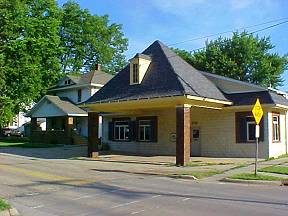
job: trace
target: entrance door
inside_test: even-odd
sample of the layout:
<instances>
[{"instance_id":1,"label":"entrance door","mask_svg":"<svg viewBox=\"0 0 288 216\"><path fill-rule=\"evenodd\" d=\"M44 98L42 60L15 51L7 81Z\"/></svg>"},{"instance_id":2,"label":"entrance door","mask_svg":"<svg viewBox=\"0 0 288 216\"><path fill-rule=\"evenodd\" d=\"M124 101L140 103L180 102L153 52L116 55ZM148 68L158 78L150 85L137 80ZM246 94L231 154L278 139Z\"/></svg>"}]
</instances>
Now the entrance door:
<instances>
[{"instance_id":1,"label":"entrance door","mask_svg":"<svg viewBox=\"0 0 288 216\"><path fill-rule=\"evenodd\" d=\"M201 152L200 137L201 139L200 128L198 127L192 127L191 130L191 141L190 152L191 156L201 156Z\"/></svg>"}]
</instances>

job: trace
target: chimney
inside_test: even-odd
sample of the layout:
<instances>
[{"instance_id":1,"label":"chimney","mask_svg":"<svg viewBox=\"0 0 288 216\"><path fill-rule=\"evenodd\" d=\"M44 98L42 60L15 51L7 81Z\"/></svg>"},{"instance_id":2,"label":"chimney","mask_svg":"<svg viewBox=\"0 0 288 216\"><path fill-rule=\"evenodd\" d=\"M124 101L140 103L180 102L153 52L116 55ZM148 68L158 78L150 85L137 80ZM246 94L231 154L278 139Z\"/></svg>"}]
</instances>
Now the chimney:
<instances>
[{"instance_id":1,"label":"chimney","mask_svg":"<svg viewBox=\"0 0 288 216\"><path fill-rule=\"evenodd\" d=\"M101 64L96 63L95 65L95 69L96 71L100 71L101 69Z\"/></svg>"}]
</instances>

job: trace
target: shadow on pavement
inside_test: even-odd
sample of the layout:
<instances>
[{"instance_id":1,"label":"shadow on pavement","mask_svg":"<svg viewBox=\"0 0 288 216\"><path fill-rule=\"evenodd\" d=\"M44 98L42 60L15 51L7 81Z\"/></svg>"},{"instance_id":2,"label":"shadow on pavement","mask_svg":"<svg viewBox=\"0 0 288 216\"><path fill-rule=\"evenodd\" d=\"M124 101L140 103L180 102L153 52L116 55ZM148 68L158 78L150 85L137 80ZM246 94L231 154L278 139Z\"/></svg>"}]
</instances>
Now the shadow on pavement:
<instances>
[{"instance_id":1,"label":"shadow on pavement","mask_svg":"<svg viewBox=\"0 0 288 216\"><path fill-rule=\"evenodd\" d=\"M91 196L96 196L94 197L100 196L104 194L113 194L113 196L117 196L121 198L128 199L139 199L147 197L147 195L152 196L161 196L181 198L198 199L209 201L226 201L239 203L256 204L268 205L281 206L288 207L288 203L284 202L280 202L266 201L253 199L233 198L234 197L228 198L214 195L208 196L210 195L195 195L179 193L171 192L164 192L162 191L158 192L154 192L153 189L147 191L141 191L141 188L126 188L113 185L106 184L102 182L96 182L98 183L85 184L76 186L77 190L82 189L86 189L99 190L95 192L94 190L95 194L91 193ZM62 186L71 187L75 188L75 184L70 184L70 182L76 181L72 179L65 181L36 181L35 183L15 186L18 187L29 187L46 184L51 185L57 185ZM49 194L49 192L45 193ZM43 195L43 193L40 194Z\"/></svg>"},{"instance_id":2,"label":"shadow on pavement","mask_svg":"<svg viewBox=\"0 0 288 216\"><path fill-rule=\"evenodd\" d=\"M16 147L0 148L0 154L8 154L12 155L29 157L43 159L67 159L75 157L82 157L87 155L87 146L83 145L75 146L70 146L66 145L64 146L59 147L41 148L26 148Z\"/></svg>"}]
</instances>

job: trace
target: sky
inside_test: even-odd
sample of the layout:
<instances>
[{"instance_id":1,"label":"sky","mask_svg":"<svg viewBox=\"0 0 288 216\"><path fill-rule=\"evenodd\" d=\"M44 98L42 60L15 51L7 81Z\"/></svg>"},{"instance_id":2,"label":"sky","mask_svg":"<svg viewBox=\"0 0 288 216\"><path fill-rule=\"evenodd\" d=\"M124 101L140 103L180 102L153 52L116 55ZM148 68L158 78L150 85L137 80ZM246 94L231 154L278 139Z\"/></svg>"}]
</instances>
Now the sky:
<instances>
[{"instance_id":1,"label":"sky","mask_svg":"<svg viewBox=\"0 0 288 216\"><path fill-rule=\"evenodd\" d=\"M157 39L168 45L176 44L172 47L183 49L190 51L204 46L207 38L197 40L189 41L189 40L217 33L229 31L251 26L275 20L280 20L275 22L246 29L249 32L255 31L283 21L282 18L288 18L288 0L75 0L83 8L87 8L92 14L103 15L108 14L111 23L115 23L122 24L122 31L129 41L128 49L125 54L128 59L137 53L141 52ZM282 55L288 53L288 23L257 33L260 36L270 36L272 43L276 46L272 51ZM279 89L284 91L288 91L288 70L283 73L284 84ZM67 0L58 0L58 5L63 5ZM230 37L231 33L220 34L225 37ZM210 40L216 39L218 36L208 38ZM188 41L184 43L174 44L183 41Z\"/></svg>"}]
</instances>

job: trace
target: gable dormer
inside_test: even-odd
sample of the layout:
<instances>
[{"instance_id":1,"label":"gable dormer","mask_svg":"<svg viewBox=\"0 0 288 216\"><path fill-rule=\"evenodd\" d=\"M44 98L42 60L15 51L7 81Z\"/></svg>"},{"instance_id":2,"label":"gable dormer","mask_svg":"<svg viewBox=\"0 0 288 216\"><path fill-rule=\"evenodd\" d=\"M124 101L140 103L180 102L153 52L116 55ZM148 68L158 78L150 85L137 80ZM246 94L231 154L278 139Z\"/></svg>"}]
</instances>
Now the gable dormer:
<instances>
[{"instance_id":1,"label":"gable dormer","mask_svg":"<svg viewBox=\"0 0 288 216\"><path fill-rule=\"evenodd\" d=\"M143 54L137 54L131 59L130 60L130 85L141 84L142 81L146 73L151 62L151 60L150 56Z\"/></svg>"},{"instance_id":2,"label":"gable dormer","mask_svg":"<svg viewBox=\"0 0 288 216\"><path fill-rule=\"evenodd\" d=\"M72 79L68 76L64 78L60 84L60 86L64 86L62 87L67 86L74 84L75 84Z\"/></svg>"}]
</instances>

